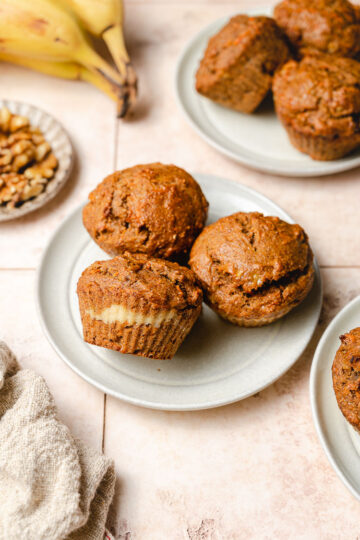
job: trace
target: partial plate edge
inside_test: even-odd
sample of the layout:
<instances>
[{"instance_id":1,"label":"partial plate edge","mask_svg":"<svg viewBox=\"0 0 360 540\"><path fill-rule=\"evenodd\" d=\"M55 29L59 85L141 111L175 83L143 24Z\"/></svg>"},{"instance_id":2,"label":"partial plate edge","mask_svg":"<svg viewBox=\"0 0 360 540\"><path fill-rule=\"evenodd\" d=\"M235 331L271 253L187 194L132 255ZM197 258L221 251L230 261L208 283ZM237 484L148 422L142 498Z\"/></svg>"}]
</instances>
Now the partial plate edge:
<instances>
[{"instance_id":1,"label":"partial plate edge","mask_svg":"<svg viewBox=\"0 0 360 540\"><path fill-rule=\"evenodd\" d=\"M309 388L311 409L314 426L322 447L333 469L343 483L356 499L360 500L360 490L357 490L351 480L342 471L329 448L326 437L320 419L320 412L318 402L318 393L317 389L318 383L320 377L319 370L321 359L321 355L322 349L339 321L353 305L360 301L360 295L357 296L341 309L339 313L333 318L322 335L318 343L313 359L311 367L309 383Z\"/></svg>"}]
</instances>

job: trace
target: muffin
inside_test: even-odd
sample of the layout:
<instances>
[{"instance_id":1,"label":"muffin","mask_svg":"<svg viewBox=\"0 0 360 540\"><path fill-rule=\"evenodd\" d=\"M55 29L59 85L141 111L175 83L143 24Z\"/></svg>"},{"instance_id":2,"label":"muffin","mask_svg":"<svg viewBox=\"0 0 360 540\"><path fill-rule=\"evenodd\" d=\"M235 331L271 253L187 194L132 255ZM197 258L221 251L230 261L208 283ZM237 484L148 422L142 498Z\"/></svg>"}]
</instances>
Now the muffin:
<instances>
[{"instance_id":1,"label":"muffin","mask_svg":"<svg viewBox=\"0 0 360 540\"><path fill-rule=\"evenodd\" d=\"M260 104L270 90L274 71L291 57L289 49L282 33L272 18L264 17L249 17L245 15L239 15L234 17L215 35L210 40L196 75L196 90L201 94L223 105L244 113L252 113Z\"/></svg>"},{"instance_id":2,"label":"muffin","mask_svg":"<svg viewBox=\"0 0 360 540\"><path fill-rule=\"evenodd\" d=\"M276 217L266 217L258 212L248 213L240 212L220 219L212 225L206 227L195 242L191 251L190 264L203 288L206 303L222 317L240 326L262 326L270 323L285 315L305 298L311 289L314 278L313 256L306 234L300 226L289 224Z\"/></svg>"},{"instance_id":3,"label":"muffin","mask_svg":"<svg viewBox=\"0 0 360 540\"><path fill-rule=\"evenodd\" d=\"M111 174L103 180L89 196L89 201L83 210L83 223L92 238L104 251L113 256L120 254L126 251L143 253L151 256L169 259L180 259L186 256L194 241L203 228L206 220L208 205L200 187L191 175L182 169L173 165L164 165L159 162L146 165L139 165Z\"/></svg>"},{"instance_id":4,"label":"muffin","mask_svg":"<svg viewBox=\"0 0 360 540\"><path fill-rule=\"evenodd\" d=\"M348 154L360 145L360 126L359 122L360 104L360 63L350 58L331 57L327 55L318 57L306 57L299 62L292 60L285 64L274 77L273 90L276 111L289 136L291 142L299 150L309 155L315 160L332 160L340 158Z\"/></svg>"},{"instance_id":5,"label":"muffin","mask_svg":"<svg viewBox=\"0 0 360 540\"><path fill-rule=\"evenodd\" d=\"M111 260L95 262L83 272L78 282L77 288L84 339L88 343L125 353L159 359L169 359L173 357L181 343L189 332L201 312L202 292L192 271L175 263L160 259L150 258L142 254L124 253Z\"/></svg>"},{"instance_id":6,"label":"muffin","mask_svg":"<svg viewBox=\"0 0 360 540\"><path fill-rule=\"evenodd\" d=\"M340 336L341 344L335 356L332 367L332 373L333 385L338 405L342 413L348 422L360 433L360 328L358 327L345 334Z\"/></svg>"},{"instance_id":7,"label":"muffin","mask_svg":"<svg viewBox=\"0 0 360 540\"><path fill-rule=\"evenodd\" d=\"M360 22L358 8L346 0L284 0L277 5L274 10L274 17L278 25L286 34L300 56L321 53L353 57L360 53Z\"/></svg>"}]
</instances>

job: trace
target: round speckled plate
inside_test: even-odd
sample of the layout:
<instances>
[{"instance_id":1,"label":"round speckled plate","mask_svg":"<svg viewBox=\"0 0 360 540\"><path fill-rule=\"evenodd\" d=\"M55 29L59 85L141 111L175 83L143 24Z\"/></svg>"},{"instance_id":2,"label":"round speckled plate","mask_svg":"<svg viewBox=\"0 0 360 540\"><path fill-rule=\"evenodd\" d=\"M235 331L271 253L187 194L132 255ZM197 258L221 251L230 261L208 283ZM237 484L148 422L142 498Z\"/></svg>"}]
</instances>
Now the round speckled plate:
<instances>
[{"instance_id":1,"label":"round speckled plate","mask_svg":"<svg viewBox=\"0 0 360 540\"><path fill-rule=\"evenodd\" d=\"M38 209L55 197L66 182L70 175L73 163L73 149L68 135L60 123L49 114L35 106L10 100L0 100L0 108L7 107L14 114L18 114L27 117L33 127L38 127L43 133L45 138L50 144L55 155L58 160L58 167L53 178L48 182L44 191L36 197L26 202L19 207L11 208L0 206L0 221L6 221L21 217L33 211Z\"/></svg>"},{"instance_id":2,"label":"round speckled plate","mask_svg":"<svg viewBox=\"0 0 360 540\"><path fill-rule=\"evenodd\" d=\"M255 169L273 174L298 177L312 177L332 174L351 169L360 165L360 150L344 158L334 161L322 162L313 160L308 156L296 150L289 141L286 132L278 120L269 96L254 114L243 114L217 104L197 93L195 89L195 75L200 61L206 48L209 38L220 30L229 21L230 15L216 21L201 30L187 45L181 54L177 66L175 80L175 90L178 102L188 121L201 137L218 150L245 165ZM269 7L244 12L250 15L272 15Z\"/></svg>"},{"instance_id":3,"label":"round speckled plate","mask_svg":"<svg viewBox=\"0 0 360 540\"><path fill-rule=\"evenodd\" d=\"M314 423L322 445L329 460L334 469L344 483L356 498L360 499L360 437L345 419L338 407L335 395L333 390L331 368L335 354L340 345L339 336L360 325L360 295L342 309L330 324L324 333L317 347L312 364L310 379L310 394Z\"/></svg>"},{"instance_id":4,"label":"round speckled plate","mask_svg":"<svg viewBox=\"0 0 360 540\"><path fill-rule=\"evenodd\" d=\"M82 338L82 331L76 292L76 284L81 273L92 262L108 258L89 237L82 224L80 207L61 225L52 238L44 254L38 275L37 290L40 318L47 337L57 352L79 375L105 392L137 405L167 410L194 410L219 406L245 398L260 390L273 382L289 369L303 351L313 334L319 315L322 297L319 271L316 265L316 280L312 291L303 303L286 317L274 324L261 328L240 328L222 320L206 306L198 321L174 358L167 361L158 361L119 353L85 343ZM292 222L291 218L281 209L267 198L240 184L205 175L195 175L210 204L209 222L237 211L259 211Z\"/></svg>"}]
</instances>

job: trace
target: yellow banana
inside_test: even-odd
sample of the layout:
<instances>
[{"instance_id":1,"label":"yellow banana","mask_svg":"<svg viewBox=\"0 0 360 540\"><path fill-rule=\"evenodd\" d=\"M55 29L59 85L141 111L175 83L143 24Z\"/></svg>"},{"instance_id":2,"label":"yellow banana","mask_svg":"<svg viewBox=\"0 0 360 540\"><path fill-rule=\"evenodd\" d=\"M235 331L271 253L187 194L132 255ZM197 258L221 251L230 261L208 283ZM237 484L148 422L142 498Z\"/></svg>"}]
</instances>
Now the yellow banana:
<instances>
[{"instance_id":1,"label":"yellow banana","mask_svg":"<svg viewBox=\"0 0 360 540\"><path fill-rule=\"evenodd\" d=\"M20 57L12 55L0 53L0 61L16 64L48 75L70 80L81 80L86 81L92 84L108 95L112 99L117 102L118 96L114 89L113 85L106 79L105 79L96 73L92 72L85 67L74 62L51 62L38 60L26 57Z\"/></svg>"},{"instance_id":2,"label":"yellow banana","mask_svg":"<svg viewBox=\"0 0 360 540\"><path fill-rule=\"evenodd\" d=\"M129 58L124 41L123 28L123 5L122 0L62 0L63 3L70 7L80 20L85 28L92 34L98 37L102 37L106 43L112 55L114 61L119 71L124 78L128 89L130 105L135 102L137 91L137 77Z\"/></svg>"},{"instance_id":3,"label":"yellow banana","mask_svg":"<svg viewBox=\"0 0 360 540\"><path fill-rule=\"evenodd\" d=\"M118 115L123 116L126 112L128 101L127 91L122 76L92 49L75 17L66 9L60 6L58 0L1 0L0 7L0 53L23 56L43 61L74 62L81 64L98 76L103 78L114 87L118 95Z\"/></svg>"}]
</instances>

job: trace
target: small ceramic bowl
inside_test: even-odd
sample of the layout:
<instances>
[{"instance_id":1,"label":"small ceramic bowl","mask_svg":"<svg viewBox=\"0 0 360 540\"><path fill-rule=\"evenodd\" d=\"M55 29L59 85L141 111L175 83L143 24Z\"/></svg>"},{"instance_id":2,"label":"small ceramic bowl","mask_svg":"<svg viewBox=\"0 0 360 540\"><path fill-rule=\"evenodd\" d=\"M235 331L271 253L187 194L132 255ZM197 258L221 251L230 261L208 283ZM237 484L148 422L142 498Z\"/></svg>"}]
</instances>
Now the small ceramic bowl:
<instances>
[{"instance_id":1,"label":"small ceramic bowl","mask_svg":"<svg viewBox=\"0 0 360 540\"><path fill-rule=\"evenodd\" d=\"M0 206L0 221L5 221L21 217L31 212L40 208L56 196L69 178L73 164L73 149L68 135L60 123L49 114L35 106L10 100L0 100L0 108L7 107L11 113L24 116L29 119L31 126L39 128L50 145L58 161L58 167L53 178L47 184L45 190L33 199L24 202L21 206L13 208L8 208L5 206Z\"/></svg>"}]
</instances>

